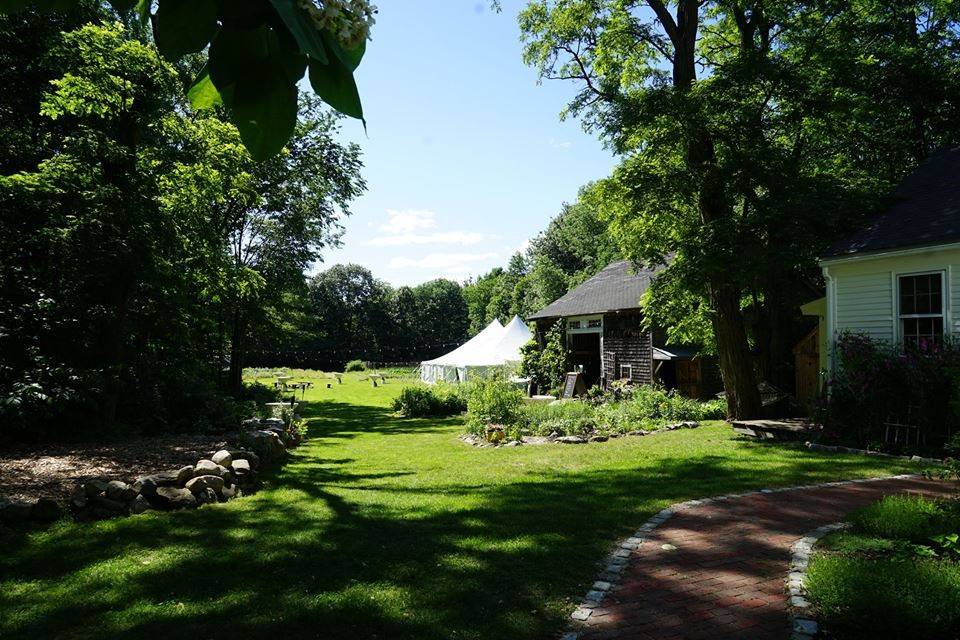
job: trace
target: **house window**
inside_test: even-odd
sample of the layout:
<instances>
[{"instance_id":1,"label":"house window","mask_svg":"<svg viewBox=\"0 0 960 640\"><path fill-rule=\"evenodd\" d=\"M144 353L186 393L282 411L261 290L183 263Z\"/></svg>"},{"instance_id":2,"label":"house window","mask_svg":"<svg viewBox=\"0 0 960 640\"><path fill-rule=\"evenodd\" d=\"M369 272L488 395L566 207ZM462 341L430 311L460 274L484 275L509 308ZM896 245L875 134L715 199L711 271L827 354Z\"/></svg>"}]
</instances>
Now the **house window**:
<instances>
[{"instance_id":1,"label":"house window","mask_svg":"<svg viewBox=\"0 0 960 640\"><path fill-rule=\"evenodd\" d=\"M632 365L624 364L620 364L620 379L624 379L632 381Z\"/></svg>"},{"instance_id":2,"label":"house window","mask_svg":"<svg viewBox=\"0 0 960 640\"><path fill-rule=\"evenodd\" d=\"M944 331L944 297L943 276L941 272L934 273L898 276L899 304L899 326L901 340L905 346L920 348L942 343Z\"/></svg>"},{"instance_id":3,"label":"house window","mask_svg":"<svg viewBox=\"0 0 960 640\"><path fill-rule=\"evenodd\" d=\"M590 319L587 324L588 328L598 328L602 326L602 319L598 318L596 319Z\"/></svg>"},{"instance_id":4,"label":"house window","mask_svg":"<svg viewBox=\"0 0 960 640\"><path fill-rule=\"evenodd\" d=\"M571 320L569 321L568 322L568 329L579 329L581 326L581 321L579 320Z\"/></svg>"}]
</instances>

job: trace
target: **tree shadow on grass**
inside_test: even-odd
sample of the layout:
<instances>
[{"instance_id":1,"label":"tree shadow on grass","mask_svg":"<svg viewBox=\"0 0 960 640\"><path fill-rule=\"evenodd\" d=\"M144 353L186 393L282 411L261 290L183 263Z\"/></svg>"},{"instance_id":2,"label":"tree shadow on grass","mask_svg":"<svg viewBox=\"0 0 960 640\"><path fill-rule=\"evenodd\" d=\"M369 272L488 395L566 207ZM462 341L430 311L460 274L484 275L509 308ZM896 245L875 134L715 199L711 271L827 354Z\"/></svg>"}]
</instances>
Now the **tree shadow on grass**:
<instances>
[{"instance_id":1,"label":"tree shadow on grass","mask_svg":"<svg viewBox=\"0 0 960 640\"><path fill-rule=\"evenodd\" d=\"M744 443L742 456L708 455L659 459L630 469L571 468L521 473L512 481L484 488L469 480L403 483L410 470L357 473L352 457L316 458L327 450L321 439L277 474L276 486L239 501L195 511L155 515L80 526L64 523L45 533L16 540L0 540L7 552L0 561L0 636L7 638L75 637L258 638L504 639L553 637L565 625L570 603L595 577L602 559L617 539L627 535L655 511L680 500L760 487L831 480L876 468L876 460L832 457L801 452L756 474L755 459L780 455L774 450L755 451ZM390 435L449 430L450 423L398 420L383 409L327 402L309 408L312 435L321 438L348 438L371 433ZM352 500L354 490L373 495L373 499ZM509 456L513 450L484 451L489 454Z\"/></svg>"}]
</instances>

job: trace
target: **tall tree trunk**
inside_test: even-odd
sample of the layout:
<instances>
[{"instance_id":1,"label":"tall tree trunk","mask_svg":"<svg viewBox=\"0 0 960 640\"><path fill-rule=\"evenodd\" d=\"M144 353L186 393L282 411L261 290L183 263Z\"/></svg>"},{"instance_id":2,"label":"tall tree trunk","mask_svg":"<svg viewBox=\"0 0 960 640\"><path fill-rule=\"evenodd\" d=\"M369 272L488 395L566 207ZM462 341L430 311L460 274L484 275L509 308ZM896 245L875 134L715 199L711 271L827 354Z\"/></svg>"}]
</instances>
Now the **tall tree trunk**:
<instances>
[{"instance_id":1,"label":"tall tree trunk","mask_svg":"<svg viewBox=\"0 0 960 640\"><path fill-rule=\"evenodd\" d=\"M726 272L715 272L709 278L708 286L714 331L727 400L727 413L730 418L756 417L760 414L761 404L740 304L740 292ZM686 163L692 174L700 178L698 205L701 222L706 226L730 217L731 213L726 196L726 187L719 173L711 134L702 122L692 122L687 125ZM699 0L678 0L675 20L662 0L647 0L658 17L673 45L673 85L679 96L687 95L696 79L696 45L699 22Z\"/></svg>"}]
</instances>

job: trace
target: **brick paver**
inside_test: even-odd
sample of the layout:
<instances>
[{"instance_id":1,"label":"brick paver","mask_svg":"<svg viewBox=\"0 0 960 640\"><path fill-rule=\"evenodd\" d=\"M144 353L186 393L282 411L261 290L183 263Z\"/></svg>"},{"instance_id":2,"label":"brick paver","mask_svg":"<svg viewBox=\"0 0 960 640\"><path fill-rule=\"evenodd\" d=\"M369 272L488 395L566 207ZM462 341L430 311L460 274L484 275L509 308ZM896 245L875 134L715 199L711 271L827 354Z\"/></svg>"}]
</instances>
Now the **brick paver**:
<instances>
[{"instance_id":1,"label":"brick paver","mask_svg":"<svg viewBox=\"0 0 960 640\"><path fill-rule=\"evenodd\" d=\"M777 493L759 493L690 507L679 511L650 533L638 550L633 551L619 581L593 611L579 636L584 639L690 640L709 639L785 640L790 634L785 582L793 544L809 531L844 518L851 511L892 493L917 492L933 496L946 495L955 489L946 483L914 477L836 486L801 489Z\"/></svg>"}]
</instances>

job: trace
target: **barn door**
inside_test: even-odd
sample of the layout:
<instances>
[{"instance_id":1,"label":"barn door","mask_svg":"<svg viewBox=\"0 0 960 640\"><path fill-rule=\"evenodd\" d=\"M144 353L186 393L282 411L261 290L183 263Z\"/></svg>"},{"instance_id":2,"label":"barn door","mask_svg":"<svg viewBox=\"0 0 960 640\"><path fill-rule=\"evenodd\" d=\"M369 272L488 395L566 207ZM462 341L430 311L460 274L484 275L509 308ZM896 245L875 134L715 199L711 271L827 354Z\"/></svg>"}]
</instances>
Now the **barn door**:
<instances>
[{"instance_id":1,"label":"barn door","mask_svg":"<svg viewBox=\"0 0 960 640\"><path fill-rule=\"evenodd\" d=\"M677 385L681 395L692 398L700 398L701 390L701 372L699 360L676 360Z\"/></svg>"}]
</instances>

